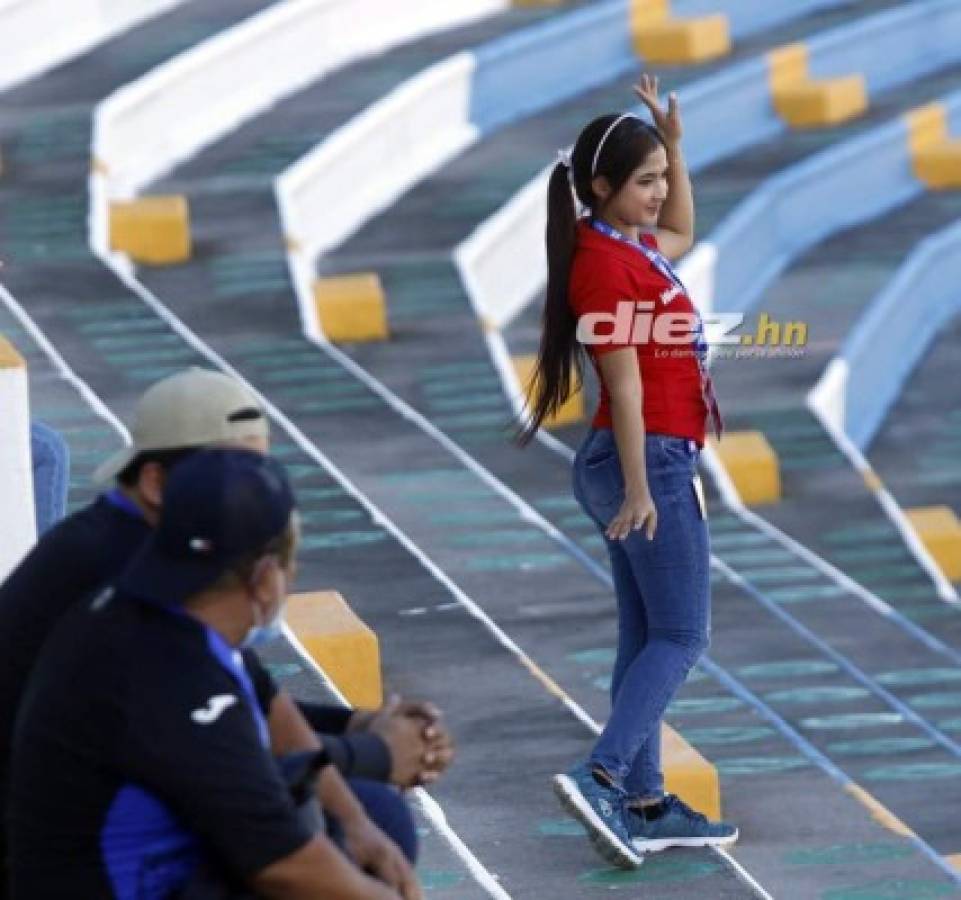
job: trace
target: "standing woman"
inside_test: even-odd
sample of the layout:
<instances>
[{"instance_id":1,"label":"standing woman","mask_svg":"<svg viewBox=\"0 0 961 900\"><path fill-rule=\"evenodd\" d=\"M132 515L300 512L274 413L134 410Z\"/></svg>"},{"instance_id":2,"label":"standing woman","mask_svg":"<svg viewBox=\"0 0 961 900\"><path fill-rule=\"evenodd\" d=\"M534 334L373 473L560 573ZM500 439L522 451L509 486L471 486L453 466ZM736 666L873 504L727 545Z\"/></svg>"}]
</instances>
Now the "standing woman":
<instances>
[{"instance_id":1,"label":"standing woman","mask_svg":"<svg viewBox=\"0 0 961 900\"><path fill-rule=\"evenodd\" d=\"M571 155L557 164L550 178L547 241L549 269L542 336L525 443L572 391L572 368L579 382L586 358L596 367L601 385L599 408L574 461L573 484L576 499L603 533L610 557L618 607L618 646L611 687L612 713L589 758L553 781L563 806L586 827L597 850L608 860L627 869L641 864L642 854L674 846L727 845L737 840L735 827L711 822L665 790L660 757L661 722L665 709L710 641L709 535L696 467L708 417L720 435L721 422L707 369L703 330L689 295L668 260L682 256L693 245L694 213L691 187L680 146L682 130L676 95L670 96L667 112L660 107L657 79L644 75L635 91L654 117L654 128L632 114L599 116L580 133ZM571 189L590 215L578 218Z\"/></svg>"}]
</instances>

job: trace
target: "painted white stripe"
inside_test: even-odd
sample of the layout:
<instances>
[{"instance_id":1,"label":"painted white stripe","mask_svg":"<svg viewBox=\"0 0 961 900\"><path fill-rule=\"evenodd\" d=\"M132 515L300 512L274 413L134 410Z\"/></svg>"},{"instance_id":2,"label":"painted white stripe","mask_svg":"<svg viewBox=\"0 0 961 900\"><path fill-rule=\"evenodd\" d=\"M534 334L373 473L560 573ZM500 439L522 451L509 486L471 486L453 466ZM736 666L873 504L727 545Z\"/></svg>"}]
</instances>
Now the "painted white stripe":
<instances>
[{"instance_id":1,"label":"painted white stripe","mask_svg":"<svg viewBox=\"0 0 961 900\"><path fill-rule=\"evenodd\" d=\"M510 900L510 896L497 880L497 876L488 871L480 862L450 825L440 804L422 788L416 788L414 794L425 816L434 826L437 831L448 843L456 854L464 863L472 876L490 896L496 900Z\"/></svg>"},{"instance_id":2,"label":"painted white stripe","mask_svg":"<svg viewBox=\"0 0 961 900\"><path fill-rule=\"evenodd\" d=\"M738 878L743 882L762 900L774 900L773 896L756 880L742 864L737 861L729 851L721 847L714 847L713 849L735 873Z\"/></svg>"}]
</instances>

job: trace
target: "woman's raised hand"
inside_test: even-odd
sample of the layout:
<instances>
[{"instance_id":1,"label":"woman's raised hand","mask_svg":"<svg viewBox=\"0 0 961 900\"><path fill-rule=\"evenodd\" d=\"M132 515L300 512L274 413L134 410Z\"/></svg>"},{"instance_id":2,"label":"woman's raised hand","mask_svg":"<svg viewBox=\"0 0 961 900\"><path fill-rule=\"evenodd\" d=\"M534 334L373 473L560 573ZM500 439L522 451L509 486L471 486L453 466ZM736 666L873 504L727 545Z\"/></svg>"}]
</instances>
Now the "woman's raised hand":
<instances>
[{"instance_id":1,"label":"woman's raised hand","mask_svg":"<svg viewBox=\"0 0 961 900\"><path fill-rule=\"evenodd\" d=\"M672 92L668 98L668 106L666 111L662 108L658 94L659 88L659 78L643 72L639 83L633 86L634 92L650 111L655 125L669 145L676 145L681 141L683 131L677 95Z\"/></svg>"},{"instance_id":2,"label":"woman's raised hand","mask_svg":"<svg viewBox=\"0 0 961 900\"><path fill-rule=\"evenodd\" d=\"M633 530L644 530L648 540L653 540L657 525L657 511L649 491L645 491L634 498L631 494L627 495L619 511L609 524L606 533L607 537L612 540L623 540L629 536Z\"/></svg>"}]
</instances>

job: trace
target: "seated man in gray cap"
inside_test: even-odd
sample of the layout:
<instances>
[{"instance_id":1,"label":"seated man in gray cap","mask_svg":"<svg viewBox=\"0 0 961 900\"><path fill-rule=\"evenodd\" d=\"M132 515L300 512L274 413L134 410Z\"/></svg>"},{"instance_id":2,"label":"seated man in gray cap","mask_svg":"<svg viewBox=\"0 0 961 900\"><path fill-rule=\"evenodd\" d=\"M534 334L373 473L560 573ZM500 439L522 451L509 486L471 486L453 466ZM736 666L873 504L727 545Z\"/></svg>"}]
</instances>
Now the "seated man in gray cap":
<instances>
[{"instance_id":1,"label":"seated man in gray cap","mask_svg":"<svg viewBox=\"0 0 961 900\"><path fill-rule=\"evenodd\" d=\"M269 729L239 651L278 624L294 574L298 527L293 493L282 464L252 451L224 448L197 452L171 472L159 525L117 583L67 612L48 640L32 673L15 730L11 769L9 816L11 895L16 900L51 900L68 897L163 900L184 891L201 867L222 873L224 889L253 891L257 897L314 900L321 898L421 898L419 885L401 855L370 878L322 834L303 825L271 752ZM320 779L340 779L334 768L326 766Z\"/></svg>"}]
</instances>

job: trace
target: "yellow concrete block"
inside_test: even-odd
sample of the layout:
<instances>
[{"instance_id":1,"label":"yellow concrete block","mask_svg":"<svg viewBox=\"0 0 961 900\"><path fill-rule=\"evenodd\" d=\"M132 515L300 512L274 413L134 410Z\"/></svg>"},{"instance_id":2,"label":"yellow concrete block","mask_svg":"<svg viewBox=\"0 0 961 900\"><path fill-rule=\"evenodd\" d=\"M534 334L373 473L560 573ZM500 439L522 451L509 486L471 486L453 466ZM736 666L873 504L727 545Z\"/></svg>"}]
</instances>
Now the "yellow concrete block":
<instances>
[{"instance_id":1,"label":"yellow concrete block","mask_svg":"<svg viewBox=\"0 0 961 900\"><path fill-rule=\"evenodd\" d=\"M780 47L768 54L769 83L774 105L780 116L791 126L797 128L823 127L845 121L867 110L868 100L866 82L863 76L855 75L820 80L809 78L809 52L805 43L799 42Z\"/></svg>"},{"instance_id":2,"label":"yellow concrete block","mask_svg":"<svg viewBox=\"0 0 961 900\"><path fill-rule=\"evenodd\" d=\"M182 196L157 196L139 198L132 201L110 203L110 247L115 251L128 254L134 261L154 265L166 265L184 262L191 258L191 239L189 209L186 198Z\"/></svg>"},{"instance_id":3,"label":"yellow concrete block","mask_svg":"<svg viewBox=\"0 0 961 900\"><path fill-rule=\"evenodd\" d=\"M661 732L661 750L666 790L679 796L692 807L712 819L721 819L720 784L716 767L708 761L679 734L664 723Z\"/></svg>"},{"instance_id":4,"label":"yellow concrete block","mask_svg":"<svg viewBox=\"0 0 961 900\"><path fill-rule=\"evenodd\" d=\"M670 0L630 0L629 15L630 28L632 34L641 28L668 19L670 15Z\"/></svg>"},{"instance_id":5,"label":"yellow concrete block","mask_svg":"<svg viewBox=\"0 0 961 900\"><path fill-rule=\"evenodd\" d=\"M800 42L780 47L769 53L767 57L769 69L769 83L772 96L782 89L791 85L808 80L808 65L809 55L807 46Z\"/></svg>"},{"instance_id":6,"label":"yellow concrete block","mask_svg":"<svg viewBox=\"0 0 961 900\"><path fill-rule=\"evenodd\" d=\"M312 658L325 672L352 705L367 708L378 708L383 702L379 647L376 635L350 608L337 591L323 591L291 595L287 604L285 620Z\"/></svg>"},{"instance_id":7,"label":"yellow concrete block","mask_svg":"<svg viewBox=\"0 0 961 900\"><path fill-rule=\"evenodd\" d=\"M778 502L781 497L779 462L777 455L763 434L758 431L726 432L720 442L709 438L727 472L745 504L762 504Z\"/></svg>"},{"instance_id":8,"label":"yellow concrete block","mask_svg":"<svg viewBox=\"0 0 961 900\"><path fill-rule=\"evenodd\" d=\"M321 278L314 282L314 295L317 312L323 332L332 342L362 342L384 340L389 336L385 294L379 277L372 273L365 273Z\"/></svg>"},{"instance_id":9,"label":"yellow concrete block","mask_svg":"<svg viewBox=\"0 0 961 900\"><path fill-rule=\"evenodd\" d=\"M929 188L942 190L953 189L961 189L961 140L948 140L938 144L929 146L917 152L913 158L913 165L916 176Z\"/></svg>"},{"instance_id":10,"label":"yellow concrete block","mask_svg":"<svg viewBox=\"0 0 961 900\"><path fill-rule=\"evenodd\" d=\"M545 420L542 426L549 429L577 423L583 420L585 414L583 392L579 387L561 406L556 415ZM527 398L531 397L533 387L532 380L534 376L536 363L536 355L529 354L513 357L512 360L516 375L524 390Z\"/></svg>"},{"instance_id":11,"label":"yellow concrete block","mask_svg":"<svg viewBox=\"0 0 961 900\"><path fill-rule=\"evenodd\" d=\"M26 368L25 361L16 348L4 335L0 334L0 369Z\"/></svg>"},{"instance_id":12,"label":"yellow concrete block","mask_svg":"<svg viewBox=\"0 0 961 900\"><path fill-rule=\"evenodd\" d=\"M807 80L788 84L774 93L774 105L780 116L793 128L813 128L835 125L860 115L867 109L868 103L866 82L863 76L853 75L823 80Z\"/></svg>"},{"instance_id":13,"label":"yellow concrete block","mask_svg":"<svg viewBox=\"0 0 961 900\"><path fill-rule=\"evenodd\" d=\"M942 144L949 139L947 112L946 106L938 101L912 110L905 115L908 129L909 148L913 157L923 150Z\"/></svg>"},{"instance_id":14,"label":"yellow concrete block","mask_svg":"<svg viewBox=\"0 0 961 900\"><path fill-rule=\"evenodd\" d=\"M635 51L648 62L656 64L695 64L715 59L729 54L731 46L729 21L726 15L719 14L692 19L676 19L670 18L637 26L633 31Z\"/></svg>"},{"instance_id":15,"label":"yellow concrete block","mask_svg":"<svg viewBox=\"0 0 961 900\"><path fill-rule=\"evenodd\" d=\"M961 581L961 522L949 506L937 506L914 508L906 511L907 516L925 547L938 564L947 579L951 581Z\"/></svg>"}]
</instances>

